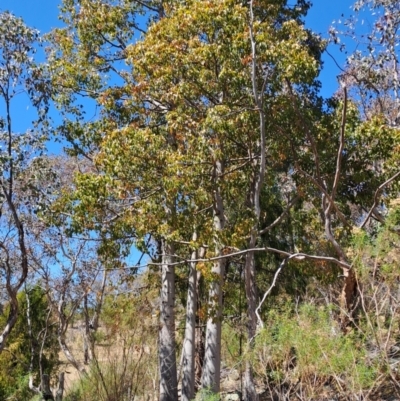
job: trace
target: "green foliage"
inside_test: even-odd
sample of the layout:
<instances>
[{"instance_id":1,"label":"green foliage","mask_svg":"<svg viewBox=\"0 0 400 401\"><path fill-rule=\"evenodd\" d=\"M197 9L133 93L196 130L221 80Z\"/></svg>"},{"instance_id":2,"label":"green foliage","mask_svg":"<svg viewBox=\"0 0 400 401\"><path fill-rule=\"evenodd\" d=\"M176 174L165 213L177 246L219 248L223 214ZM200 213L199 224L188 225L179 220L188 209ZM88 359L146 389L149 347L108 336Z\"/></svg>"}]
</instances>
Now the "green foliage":
<instances>
[{"instance_id":1,"label":"green foliage","mask_svg":"<svg viewBox=\"0 0 400 401\"><path fill-rule=\"evenodd\" d=\"M56 328L51 317L49 319L49 306L45 292L38 284L28 291L30 303L30 308L32 328L32 339L30 336L27 320L27 309L26 292L21 292L18 296L20 308L20 313L16 324L9 338L8 345L4 351L0 354L0 393L3 399L12 396L17 400L27 400L32 394L28 387L28 378L30 363L31 363L32 347L34 351L33 360L33 368L32 372L35 383L40 383L39 363L43 372L49 374L53 373L58 364L58 344L56 334ZM0 325L6 320L8 307L6 306L0 317ZM40 359L40 352L43 345L44 352Z\"/></svg>"},{"instance_id":2,"label":"green foliage","mask_svg":"<svg viewBox=\"0 0 400 401\"><path fill-rule=\"evenodd\" d=\"M379 364L372 363L367 357L364 339L352 334L345 335L340 329L334 318L334 306L316 306L305 303L296 312L290 309L272 310L269 314L265 324L268 329L263 330L257 338L253 356L257 373L273 386L286 380L292 383L299 381L305 386L309 396L316 395L322 389L307 387L307 383L314 381L321 385L328 381L338 381L346 391L355 392L370 388L374 383L379 373Z\"/></svg>"},{"instance_id":3,"label":"green foliage","mask_svg":"<svg viewBox=\"0 0 400 401\"><path fill-rule=\"evenodd\" d=\"M197 394L195 400L193 401L218 401L220 400L220 396L212 391L208 389L201 389Z\"/></svg>"}]
</instances>

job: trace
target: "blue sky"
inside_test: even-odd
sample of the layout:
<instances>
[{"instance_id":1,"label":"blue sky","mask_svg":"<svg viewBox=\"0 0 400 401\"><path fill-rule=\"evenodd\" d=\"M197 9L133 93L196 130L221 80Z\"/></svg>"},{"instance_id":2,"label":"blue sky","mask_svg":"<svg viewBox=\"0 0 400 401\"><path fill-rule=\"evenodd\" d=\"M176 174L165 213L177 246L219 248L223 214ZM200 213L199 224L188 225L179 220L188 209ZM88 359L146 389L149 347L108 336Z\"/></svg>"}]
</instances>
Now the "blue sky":
<instances>
[{"instance_id":1,"label":"blue sky","mask_svg":"<svg viewBox=\"0 0 400 401\"><path fill-rule=\"evenodd\" d=\"M47 32L53 28L61 25L61 23L58 19L58 7L59 1L57 0L0 0L0 10L3 11L8 10L17 16L22 17L27 25L38 29L43 32Z\"/></svg>"},{"instance_id":2,"label":"blue sky","mask_svg":"<svg viewBox=\"0 0 400 401\"><path fill-rule=\"evenodd\" d=\"M16 15L22 17L28 25L35 27L43 32L47 32L52 28L62 25L58 19L58 0L41 0L37 1L29 0L0 0L0 9L10 11ZM354 0L337 0L333 1L325 0L315 0L312 8L307 19L307 23L315 30L323 34L327 32L329 26L332 21L339 18L342 13L349 14L350 8Z\"/></svg>"}]
</instances>

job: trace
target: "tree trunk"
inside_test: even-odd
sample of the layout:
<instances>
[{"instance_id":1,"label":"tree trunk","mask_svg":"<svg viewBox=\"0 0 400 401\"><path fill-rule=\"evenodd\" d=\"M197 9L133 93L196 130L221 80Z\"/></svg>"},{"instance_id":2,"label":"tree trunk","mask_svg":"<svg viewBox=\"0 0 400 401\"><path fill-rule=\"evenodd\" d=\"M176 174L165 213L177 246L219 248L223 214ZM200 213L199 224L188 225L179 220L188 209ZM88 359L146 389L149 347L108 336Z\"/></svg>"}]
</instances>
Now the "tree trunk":
<instances>
[{"instance_id":1,"label":"tree trunk","mask_svg":"<svg viewBox=\"0 0 400 401\"><path fill-rule=\"evenodd\" d=\"M6 345L6 342L11 332L11 331L15 325L18 317L19 307L17 299L16 292L14 293L9 292L10 297L10 308L7 320L7 323L5 327L0 335L0 352L2 352Z\"/></svg>"},{"instance_id":2,"label":"tree trunk","mask_svg":"<svg viewBox=\"0 0 400 401\"><path fill-rule=\"evenodd\" d=\"M175 299L175 267L171 266L174 250L172 245L163 240L162 271L161 308L160 319L159 348L160 382L160 401L178 401L177 380L176 350L175 335L175 313L174 309Z\"/></svg>"},{"instance_id":3,"label":"tree trunk","mask_svg":"<svg viewBox=\"0 0 400 401\"><path fill-rule=\"evenodd\" d=\"M222 315L222 288L225 265L225 260L220 260L212 267L212 272L216 277L211 285L209 292L209 315L206 328L206 337L205 352L202 379L202 388L209 389L218 394L220 387L221 352L221 337Z\"/></svg>"},{"instance_id":4,"label":"tree trunk","mask_svg":"<svg viewBox=\"0 0 400 401\"><path fill-rule=\"evenodd\" d=\"M51 390L50 385L50 379L48 375L47 374L43 374L42 376L41 385L41 390L42 396L44 400L52 400L54 401L54 397Z\"/></svg>"},{"instance_id":5,"label":"tree trunk","mask_svg":"<svg viewBox=\"0 0 400 401\"><path fill-rule=\"evenodd\" d=\"M195 377L194 373L194 350L195 334L196 314L197 302L196 285L197 279L196 262L191 262L190 267L188 285L185 334L183 350L183 366L182 389L182 401L191 401L194 397L194 381ZM193 251L191 256L192 260L197 258L197 251Z\"/></svg>"},{"instance_id":6,"label":"tree trunk","mask_svg":"<svg viewBox=\"0 0 400 401\"><path fill-rule=\"evenodd\" d=\"M84 296L84 326L82 329L83 346L84 356L84 365L88 365L92 358L92 355L90 355L90 323L90 319L88 309L88 297L87 292Z\"/></svg>"},{"instance_id":7,"label":"tree trunk","mask_svg":"<svg viewBox=\"0 0 400 401\"><path fill-rule=\"evenodd\" d=\"M245 286L247 302L247 314L248 319L247 322L248 344L250 349L252 349L254 344L254 338L256 334L257 324L257 318L255 313L256 307L256 298L255 265L255 260L253 251L246 254L245 271ZM254 383L252 364L251 360L247 360L245 365L244 384L244 399L247 401L258 401L258 397ZM254 248L256 241L256 234L254 231L249 242L249 249Z\"/></svg>"},{"instance_id":8,"label":"tree trunk","mask_svg":"<svg viewBox=\"0 0 400 401\"><path fill-rule=\"evenodd\" d=\"M204 361L205 347L205 329L203 323L204 323L200 316L199 312L201 305L201 301L202 299L200 294L201 288L201 273L197 270L197 286L196 290L197 298L197 306L195 336L195 374L195 394L201 387L201 380L203 368Z\"/></svg>"},{"instance_id":9,"label":"tree trunk","mask_svg":"<svg viewBox=\"0 0 400 401\"><path fill-rule=\"evenodd\" d=\"M342 311L342 318L341 324L343 329L345 329L351 317L351 313L353 312L353 304L357 294L357 281L355 273L353 269L343 269L344 282L340 296L340 304Z\"/></svg>"},{"instance_id":10,"label":"tree trunk","mask_svg":"<svg viewBox=\"0 0 400 401\"><path fill-rule=\"evenodd\" d=\"M64 386L65 380L64 382L65 374L66 373L62 372L59 375L59 381L58 388L56 392L56 394L55 401L62 401L63 397L64 390Z\"/></svg>"},{"instance_id":11,"label":"tree trunk","mask_svg":"<svg viewBox=\"0 0 400 401\"><path fill-rule=\"evenodd\" d=\"M190 267L188 285L185 334L183 350L183 361L182 396L182 401L189 401L194 398L195 382L195 338L196 326L197 296L197 277L196 262L191 262ZM193 250L191 257L192 260L204 257L204 247L198 252ZM193 239L195 242L196 236L194 233Z\"/></svg>"},{"instance_id":12,"label":"tree trunk","mask_svg":"<svg viewBox=\"0 0 400 401\"><path fill-rule=\"evenodd\" d=\"M202 379L202 388L208 389L218 394L220 387L221 349L222 304L222 289L226 260L221 258L215 262L212 268L214 279L210 286L209 292L208 311L208 316L206 330L206 339L204 361ZM214 178L216 185L214 193L213 212L214 210L214 228L216 232L215 247L215 256L222 256L223 252L223 247L218 236L225 226L225 222L224 207L220 189L219 182L223 173L223 165L220 161L216 161L214 167Z\"/></svg>"},{"instance_id":13,"label":"tree trunk","mask_svg":"<svg viewBox=\"0 0 400 401\"><path fill-rule=\"evenodd\" d=\"M254 176L250 183L248 197L248 203L253 212L254 218L254 225L252 228L248 245L248 249L254 248L257 240L261 212L260 199L266 171L266 127L264 101L264 86L259 87L259 78L260 74L257 55L257 44L254 32L254 1L249 0L249 33L251 45L252 61L251 75L252 81L252 87L254 102L258 110L259 118L259 138L255 151L251 150L251 154L257 156L254 160ZM257 325L256 311L256 300L255 261L253 252L249 252L246 256L245 273L245 283L246 295L248 306L248 317L247 326L249 347L252 348ZM244 388L245 398L246 401L258 401L258 396L255 388L251 361L247 360L245 368ZM264 78L265 82L268 78Z\"/></svg>"}]
</instances>

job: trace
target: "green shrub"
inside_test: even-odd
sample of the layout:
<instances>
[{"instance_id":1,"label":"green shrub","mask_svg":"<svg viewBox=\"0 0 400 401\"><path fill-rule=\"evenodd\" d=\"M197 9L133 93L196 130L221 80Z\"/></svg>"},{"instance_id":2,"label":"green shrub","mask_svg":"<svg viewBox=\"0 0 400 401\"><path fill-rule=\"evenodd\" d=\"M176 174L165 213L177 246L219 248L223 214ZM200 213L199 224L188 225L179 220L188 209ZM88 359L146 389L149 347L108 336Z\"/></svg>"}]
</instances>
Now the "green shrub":
<instances>
[{"instance_id":1,"label":"green shrub","mask_svg":"<svg viewBox=\"0 0 400 401\"><path fill-rule=\"evenodd\" d=\"M332 317L333 313L332 307L324 307L305 304L295 313L289 309L285 311L271 311L266 320L266 327L256 339L255 349L252 355L256 372L266 381L271 384L282 382L287 384L300 383L311 393L318 394L317 383L322 386L326 383L332 382L349 392L357 392L372 386L378 374L378 367L371 363L367 357L364 345L363 339L349 333L345 335ZM312 381L313 385L308 386Z\"/></svg>"},{"instance_id":2,"label":"green shrub","mask_svg":"<svg viewBox=\"0 0 400 401\"><path fill-rule=\"evenodd\" d=\"M195 400L196 401L218 401L221 399L220 398L219 394L213 392L212 390L208 389L201 389L197 394Z\"/></svg>"}]
</instances>

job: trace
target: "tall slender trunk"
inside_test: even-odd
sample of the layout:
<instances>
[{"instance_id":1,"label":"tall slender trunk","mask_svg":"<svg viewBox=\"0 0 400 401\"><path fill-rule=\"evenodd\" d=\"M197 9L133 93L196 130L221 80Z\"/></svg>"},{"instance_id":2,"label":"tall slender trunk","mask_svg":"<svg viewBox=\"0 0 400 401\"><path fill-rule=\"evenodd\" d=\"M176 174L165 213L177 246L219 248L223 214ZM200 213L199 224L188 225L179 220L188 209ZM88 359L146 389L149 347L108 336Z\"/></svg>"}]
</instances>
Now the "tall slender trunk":
<instances>
[{"instance_id":1,"label":"tall slender trunk","mask_svg":"<svg viewBox=\"0 0 400 401\"><path fill-rule=\"evenodd\" d=\"M220 389L221 348L222 305L222 287L226 261L223 258L215 262L212 268L214 279L210 286L209 292L208 311L209 316L207 321L206 332L206 338L204 362L202 378L202 387L206 388L218 393ZM216 185L214 192L214 200L213 204L214 218L214 228L216 232L215 247L215 256L222 256L223 247L218 236L225 226L225 220L224 207L219 182L223 173L223 165L221 161L216 161L214 167L214 178Z\"/></svg>"},{"instance_id":2,"label":"tall slender trunk","mask_svg":"<svg viewBox=\"0 0 400 401\"><path fill-rule=\"evenodd\" d=\"M261 210L260 201L261 192L264 181L266 168L266 125L264 107L264 84L259 89L258 80L258 70L257 45L254 32L254 19L253 0L249 1L249 31L251 46L252 60L251 73L252 87L254 102L257 108L259 116L259 138L255 152L251 151L256 157L254 167L254 176L250 184L249 191L249 204L253 210L254 220L254 224L251 231L248 246L249 249L254 248L257 240ZM256 311L256 285L255 276L256 274L254 253L250 252L246 255L245 274L245 283L246 295L248 306L248 317L247 326L249 347L252 348L257 325ZM258 401L258 396L255 387L251 360L247 360L245 369L244 392L246 401Z\"/></svg>"},{"instance_id":3,"label":"tall slender trunk","mask_svg":"<svg viewBox=\"0 0 400 401\"><path fill-rule=\"evenodd\" d=\"M190 267L188 285L185 334L183 350L183 367L182 390L182 401L189 401L193 399L194 393L194 352L196 309L197 304L196 291L196 283L197 279L196 262L191 262ZM191 257L192 260L197 258L197 251L193 251Z\"/></svg>"},{"instance_id":4,"label":"tall slender trunk","mask_svg":"<svg viewBox=\"0 0 400 401\"><path fill-rule=\"evenodd\" d=\"M96 293L96 303L94 308L94 312L92 318L90 316L88 304L88 293L85 294L83 299L84 301L84 306L83 310L84 314L83 342L84 352L84 364L86 365L90 363L95 357L95 339L99 324L99 320L103 305L105 289L106 285L107 273L106 267L103 272L102 282L100 288Z\"/></svg>"},{"instance_id":5,"label":"tall slender trunk","mask_svg":"<svg viewBox=\"0 0 400 401\"><path fill-rule=\"evenodd\" d=\"M253 252L249 252L246 256L245 269L245 286L247 302L247 330L249 346L250 350L253 346L257 325L256 326L257 318L255 312L257 306L256 303L257 300L255 276L255 260ZM251 360L246 360L244 379L244 399L247 401L258 401L258 397L254 383L252 364ZM249 242L249 248L254 248L256 241L256 234L253 233Z\"/></svg>"},{"instance_id":6,"label":"tall slender trunk","mask_svg":"<svg viewBox=\"0 0 400 401\"><path fill-rule=\"evenodd\" d=\"M197 301L196 325L195 332L195 367L194 365L195 373L195 394L201 387L201 380L204 362L205 346L205 328L203 324L204 323L199 313L201 306L201 300L202 302L201 293L201 275L200 271L197 271L196 293Z\"/></svg>"},{"instance_id":7,"label":"tall slender trunk","mask_svg":"<svg viewBox=\"0 0 400 401\"><path fill-rule=\"evenodd\" d=\"M90 353L90 319L88 309L88 294L86 293L83 298L84 304L84 326L82 329L83 344L84 358L84 364L87 366L92 358L92 356Z\"/></svg>"},{"instance_id":8,"label":"tall slender trunk","mask_svg":"<svg viewBox=\"0 0 400 401\"><path fill-rule=\"evenodd\" d=\"M175 331L175 267L172 265L174 249L173 245L164 240L162 242L162 279L160 325L159 338L159 355L160 377L160 401L178 401L176 352Z\"/></svg>"},{"instance_id":9,"label":"tall slender trunk","mask_svg":"<svg viewBox=\"0 0 400 401\"><path fill-rule=\"evenodd\" d=\"M225 267L225 260L220 260L212 267L212 272L216 277L211 285L209 292L209 313L210 315L207 321L206 332L206 337L205 352L202 379L202 388L207 388L218 394L220 387L221 352L221 337L222 315L222 290L223 278Z\"/></svg>"},{"instance_id":10,"label":"tall slender trunk","mask_svg":"<svg viewBox=\"0 0 400 401\"><path fill-rule=\"evenodd\" d=\"M197 300L197 275L196 264L193 260L197 259L198 256L203 257L204 255L204 248L198 252L197 250L192 252L191 259L188 283L187 305L186 312L186 321L184 342L183 349L183 356L182 360L183 364L182 393L181 401L189 401L194 398L195 380L195 330L196 322ZM193 237L194 242L197 237L195 233Z\"/></svg>"}]
</instances>

